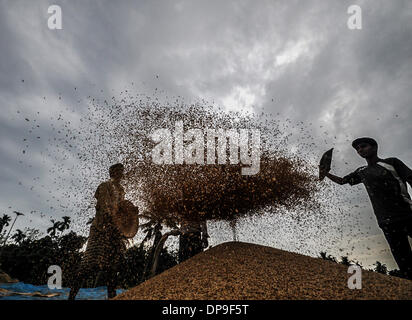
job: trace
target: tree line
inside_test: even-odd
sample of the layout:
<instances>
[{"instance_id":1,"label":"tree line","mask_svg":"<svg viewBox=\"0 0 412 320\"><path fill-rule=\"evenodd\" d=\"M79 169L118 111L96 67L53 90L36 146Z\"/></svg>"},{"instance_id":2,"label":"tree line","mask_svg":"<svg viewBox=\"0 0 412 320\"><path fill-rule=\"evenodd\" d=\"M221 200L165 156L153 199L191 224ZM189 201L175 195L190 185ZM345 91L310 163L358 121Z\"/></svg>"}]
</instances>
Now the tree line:
<instances>
[{"instance_id":1,"label":"tree line","mask_svg":"<svg viewBox=\"0 0 412 320\"><path fill-rule=\"evenodd\" d=\"M336 258L331 255L326 253L327 252L320 252L320 256L318 256L324 260L330 261L335 263L339 263L344 265L349 266L352 264L355 264L363 268L363 267L358 261L354 261L350 260L347 256L343 256L339 259ZM378 261L376 261L373 268L371 269L365 269L371 271L372 271L383 274L388 275L399 277L403 277L399 269L388 270L387 266L384 264Z\"/></svg>"},{"instance_id":2,"label":"tree line","mask_svg":"<svg viewBox=\"0 0 412 320\"><path fill-rule=\"evenodd\" d=\"M80 235L70 230L71 218L66 216L60 221L50 220L51 225L47 228L45 236L41 236L40 230L27 227L24 231L17 228L6 243L7 227L10 227L11 217L5 214L0 219L0 269L20 281L36 285L45 285L50 274L46 273L50 265L59 265L62 270L62 283L63 287L69 287L73 279L76 269L80 262L84 253L81 251L88 238ZM148 278L153 258L153 252L161 235L161 227L154 225L149 225L142 229L146 235L141 243L134 245L127 249L124 259L118 274L120 287L125 288L134 287ZM164 248L160 254L156 275L177 264L177 253ZM86 287L100 286L105 284L96 283L94 278L87 281ZM145 244L152 240L152 245L145 246Z\"/></svg>"}]
</instances>

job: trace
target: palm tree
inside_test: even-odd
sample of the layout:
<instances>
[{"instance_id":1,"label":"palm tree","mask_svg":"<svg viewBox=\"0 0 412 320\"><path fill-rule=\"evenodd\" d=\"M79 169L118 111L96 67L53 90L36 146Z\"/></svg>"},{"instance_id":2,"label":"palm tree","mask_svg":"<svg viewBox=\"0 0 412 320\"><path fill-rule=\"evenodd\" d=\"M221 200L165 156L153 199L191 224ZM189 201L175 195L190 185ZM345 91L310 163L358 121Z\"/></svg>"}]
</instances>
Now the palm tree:
<instances>
[{"instance_id":1,"label":"palm tree","mask_svg":"<svg viewBox=\"0 0 412 320\"><path fill-rule=\"evenodd\" d=\"M138 247L142 250L145 243L153 238L153 243L145 260L145 264L142 271L141 281L144 281L146 278L151 277L155 274L158 262L158 258L165 242L169 236L173 235L174 236L180 235L180 231L175 229L177 229L177 225L173 224L169 226L174 230L163 235L162 232L162 223L163 221L161 216L160 216L146 212L138 216L142 218L149 220L149 221L139 226L143 231L146 235Z\"/></svg>"},{"instance_id":2,"label":"palm tree","mask_svg":"<svg viewBox=\"0 0 412 320\"><path fill-rule=\"evenodd\" d=\"M62 219L64 220L61 222L59 222L59 226L57 228L59 231L63 233L65 231L63 230L69 229L70 224L71 220L70 217L66 216L65 215Z\"/></svg>"},{"instance_id":3,"label":"palm tree","mask_svg":"<svg viewBox=\"0 0 412 320\"><path fill-rule=\"evenodd\" d=\"M51 219L50 221L51 221L53 225L47 229L47 233L50 234L51 237L55 237L56 235L56 231L59 230L61 222L57 221L56 223L55 220Z\"/></svg>"},{"instance_id":4,"label":"palm tree","mask_svg":"<svg viewBox=\"0 0 412 320\"><path fill-rule=\"evenodd\" d=\"M387 270L388 272L386 265L381 263L382 262L376 261L375 266L375 267L374 271L379 273L386 274L387 274Z\"/></svg>"},{"instance_id":5,"label":"palm tree","mask_svg":"<svg viewBox=\"0 0 412 320\"><path fill-rule=\"evenodd\" d=\"M388 274L392 276L400 277L401 278L405 278L405 276L401 271L397 269L394 269L390 271L389 272Z\"/></svg>"},{"instance_id":6,"label":"palm tree","mask_svg":"<svg viewBox=\"0 0 412 320\"><path fill-rule=\"evenodd\" d=\"M347 256L342 256L341 259L340 263L344 265L349 266L351 265L351 262Z\"/></svg>"},{"instance_id":7,"label":"palm tree","mask_svg":"<svg viewBox=\"0 0 412 320\"><path fill-rule=\"evenodd\" d=\"M22 231L19 229L17 229L15 233L12 237L12 239L14 239L17 244L20 244L26 237L26 236L23 231Z\"/></svg>"},{"instance_id":8,"label":"palm tree","mask_svg":"<svg viewBox=\"0 0 412 320\"><path fill-rule=\"evenodd\" d=\"M145 241L147 241L153 237L154 237L154 240L151 248L145 262L142 275L142 282L146 279L148 272L151 268L152 265L154 261L154 256L156 248L160 241L162 237L163 236L161 231L163 227L162 227L161 223L156 223L155 225L151 227L146 229L147 233L146 237L143 240L140 246L142 248Z\"/></svg>"},{"instance_id":9,"label":"palm tree","mask_svg":"<svg viewBox=\"0 0 412 320\"><path fill-rule=\"evenodd\" d=\"M139 229L141 229L146 235L144 239L142 241L139 246L140 249L143 249L144 244L148 241L159 232L162 228L162 218L155 215L152 215L147 212L142 213L144 214L139 214L139 217L148 220L148 222L139 225ZM177 226L173 226L174 229Z\"/></svg>"},{"instance_id":10,"label":"palm tree","mask_svg":"<svg viewBox=\"0 0 412 320\"><path fill-rule=\"evenodd\" d=\"M323 258L321 259L330 261L334 262L337 262L336 258L333 257L333 256L329 254L329 255L325 252L320 252L320 258Z\"/></svg>"},{"instance_id":11,"label":"palm tree","mask_svg":"<svg viewBox=\"0 0 412 320\"><path fill-rule=\"evenodd\" d=\"M16 215L16 216L14 220L12 225L11 226L3 243L3 245L5 245L12 230L15 223L19 216L24 216L24 214L20 212L14 211L13 211ZM4 216L3 217L4 219Z\"/></svg>"},{"instance_id":12,"label":"palm tree","mask_svg":"<svg viewBox=\"0 0 412 320\"><path fill-rule=\"evenodd\" d=\"M139 245L140 249L142 249L145 243L151 239L153 235L154 228L156 224L156 222L152 221L149 222L144 224L140 226L140 227L145 234L146 232L146 236L145 237Z\"/></svg>"},{"instance_id":13,"label":"palm tree","mask_svg":"<svg viewBox=\"0 0 412 320\"><path fill-rule=\"evenodd\" d=\"M11 217L5 214L4 214L2 218L0 220L0 234L5 226L9 226L9 222L11 221Z\"/></svg>"},{"instance_id":14,"label":"palm tree","mask_svg":"<svg viewBox=\"0 0 412 320\"><path fill-rule=\"evenodd\" d=\"M178 229L175 229L168 232L163 235L155 248L154 254L153 257L153 261L151 270L149 278L155 276L157 268L159 257L164 244L169 236L181 236L182 232Z\"/></svg>"}]
</instances>

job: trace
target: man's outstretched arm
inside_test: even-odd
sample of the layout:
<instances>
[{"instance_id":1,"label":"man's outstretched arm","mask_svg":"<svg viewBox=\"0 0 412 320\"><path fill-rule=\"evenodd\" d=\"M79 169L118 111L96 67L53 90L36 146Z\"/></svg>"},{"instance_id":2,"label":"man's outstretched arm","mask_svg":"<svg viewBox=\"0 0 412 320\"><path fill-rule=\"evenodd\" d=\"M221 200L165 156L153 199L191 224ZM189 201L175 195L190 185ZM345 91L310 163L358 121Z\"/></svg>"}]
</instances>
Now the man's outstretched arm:
<instances>
[{"instance_id":1,"label":"man's outstretched arm","mask_svg":"<svg viewBox=\"0 0 412 320\"><path fill-rule=\"evenodd\" d=\"M356 185L362 182L362 179L358 172L363 168L358 168L358 169L351 173L343 177L340 177L332 174L328 172L322 172L320 173L327 177L332 181L340 185L348 184L352 185L350 186Z\"/></svg>"}]
</instances>

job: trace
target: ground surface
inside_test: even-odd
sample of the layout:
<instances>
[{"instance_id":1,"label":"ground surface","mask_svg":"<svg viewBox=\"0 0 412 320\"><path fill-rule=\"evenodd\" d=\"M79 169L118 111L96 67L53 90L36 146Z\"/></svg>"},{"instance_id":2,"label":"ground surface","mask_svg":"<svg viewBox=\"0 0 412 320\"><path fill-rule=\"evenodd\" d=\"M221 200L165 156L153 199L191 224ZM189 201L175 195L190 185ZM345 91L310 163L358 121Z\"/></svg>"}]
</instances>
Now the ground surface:
<instances>
[{"instance_id":1,"label":"ground surface","mask_svg":"<svg viewBox=\"0 0 412 320\"><path fill-rule=\"evenodd\" d=\"M5 300L67 300L70 289L69 288L55 289L49 289L47 285L38 286L21 282L16 283L0 283L0 301ZM107 287L98 287L96 288L81 288L75 300L103 300L107 299ZM124 290L118 288L117 293L123 292Z\"/></svg>"},{"instance_id":2,"label":"ground surface","mask_svg":"<svg viewBox=\"0 0 412 320\"><path fill-rule=\"evenodd\" d=\"M347 272L348 267L318 258L314 258L259 245L237 242L229 242L214 247L170 269L119 295L116 299L136 299L140 300L161 299L286 299L412 299L412 281L384 275L362 269L362 290L352 290L348 288L347 281L350 276Z\"/></svg>"}]
</instances>

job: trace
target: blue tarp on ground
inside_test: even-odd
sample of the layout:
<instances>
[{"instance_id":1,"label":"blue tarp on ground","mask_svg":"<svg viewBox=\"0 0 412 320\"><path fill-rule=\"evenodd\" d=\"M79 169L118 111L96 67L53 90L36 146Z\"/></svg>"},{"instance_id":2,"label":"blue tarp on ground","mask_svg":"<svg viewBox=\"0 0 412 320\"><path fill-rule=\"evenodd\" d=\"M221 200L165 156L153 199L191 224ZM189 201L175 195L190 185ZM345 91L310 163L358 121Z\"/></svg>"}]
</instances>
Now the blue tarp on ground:
<instances>
[{"instance_id":1,"label":"blue tarp on ground","mask_svg":"<svg viewBox=\"0 0 412 320\"><path fill-rule=\"evenodd\" d=\"M18 295L6 296L0 296L0 300L65 300L68 298L69 288L55 289L49 289L47 285L39 286L28 284L21 282L16 283L4 283L0 284L0 288L10 291L16 292L27 293L39 292L43 294L60 293L58 296L48 298L46 297L38 297ZM75 300L103 300L107 299L107 287L103 286L102 287L92 288L81 288ZM117 289L117 295L123 292L126 290L121 289Z\"/></svg>"}]
</instances>

